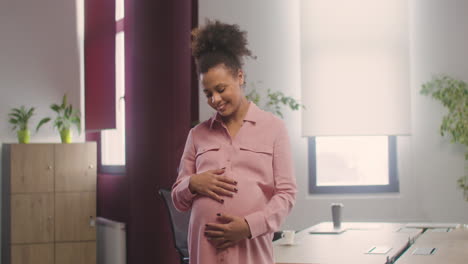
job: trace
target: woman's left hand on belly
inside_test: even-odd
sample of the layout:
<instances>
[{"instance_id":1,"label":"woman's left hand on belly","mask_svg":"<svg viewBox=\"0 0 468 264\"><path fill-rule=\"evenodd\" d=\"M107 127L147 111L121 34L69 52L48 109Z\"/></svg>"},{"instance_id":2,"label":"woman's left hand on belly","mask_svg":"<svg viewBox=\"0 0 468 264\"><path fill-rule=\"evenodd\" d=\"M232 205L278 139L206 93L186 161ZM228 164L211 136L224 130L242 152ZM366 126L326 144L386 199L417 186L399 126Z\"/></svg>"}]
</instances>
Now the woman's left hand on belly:
<instances>
[{"instance_id":1,"label":"woman's left hand on belly","mask_svg":"<svg viewBox=\"0 0 468 264\"><path fill-rule=\"evenodd\" d=\"M224 249L232 246L242 240L250 237L251 235L249 226L246 220L242 217L235 216L224 214L219 214L217 219L219 223L210 223L206 224L206 228L204 233L207 238L216 248L220 249Z\"/></svg>"}]
</instances>

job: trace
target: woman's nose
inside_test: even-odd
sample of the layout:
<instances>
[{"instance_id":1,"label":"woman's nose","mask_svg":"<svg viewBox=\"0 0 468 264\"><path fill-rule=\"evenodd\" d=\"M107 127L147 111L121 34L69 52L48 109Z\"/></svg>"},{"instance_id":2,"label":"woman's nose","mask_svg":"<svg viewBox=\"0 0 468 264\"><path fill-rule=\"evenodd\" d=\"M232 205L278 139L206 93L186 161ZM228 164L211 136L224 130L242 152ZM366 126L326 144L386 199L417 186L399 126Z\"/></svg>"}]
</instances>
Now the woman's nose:
<instances>
[{"instance_id":1,"label":"woman's nose","mask_svg":"<svg viewBox=\"0 0 468 264\"><path fill-rule=\"evenodd\" d=\"M218 94L213 94L211 99L213 104L214 104L220 101L221 99L220 95Z\"/></svg>"}]
</instances>

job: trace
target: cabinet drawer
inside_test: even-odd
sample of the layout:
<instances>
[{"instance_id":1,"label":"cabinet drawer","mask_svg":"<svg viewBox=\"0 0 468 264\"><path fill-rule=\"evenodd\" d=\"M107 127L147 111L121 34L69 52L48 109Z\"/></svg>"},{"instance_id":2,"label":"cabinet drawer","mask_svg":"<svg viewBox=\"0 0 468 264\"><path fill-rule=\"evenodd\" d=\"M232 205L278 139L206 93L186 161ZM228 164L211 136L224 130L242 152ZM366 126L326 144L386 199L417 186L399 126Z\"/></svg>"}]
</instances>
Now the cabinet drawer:
<instances>
[{"instance_id":1,"label":"cabinet drawer","mask_svg":"<svg viewBox=\"0 0 468 264\"><path fill-rule=\"evenodd\" d=\"M50 243L51 244L38 244L16 245L11 246L11 264L54 264L54 244Z\"/></svg>"},{"instance_id":2,"label":"cabinet drawer","mask_svg":"<svg viewBox=\"0 0 468 264\"><path fill-rule=\"evenodd\" d=\"M55 243L55 258L57 264L61 263L72 264L85 264L96 263L96 242L77 242L73 243Z\"/></svg>"},{"instance_id":3,"label":"cabinet drawer","mask_svg":"<svg viewBox=\"0 0 468 264\"><path fill-rule=\"evenodd\" d=\"M11 243L31 243L52 242L54 238L54 194L16 194L11 196Z\"/></svg>"},{"instance_id":4,"label":"cabinet drawer","mask_svg":"<svg viewBox=\"0 0 468 264\"><path fill-rule=\"evenodd\" d=\"M26 193L49 192L54 192L54 149L52 145L44 144L13 144L11 147L11 156L10 160L11 172L11 193Z\"/></svg>"},{"instance_id":5,"label":"cabinet drawer","mask_svg":"<svg viewBox=\"0 0 468 264\"><path fill-rule=\"evenodd\" d=\"M94 223L96 216L96 192L82 192L78 193L55 193L55 241L79 241L96 240L96 229Z\"/></svg>"}]
</instances>

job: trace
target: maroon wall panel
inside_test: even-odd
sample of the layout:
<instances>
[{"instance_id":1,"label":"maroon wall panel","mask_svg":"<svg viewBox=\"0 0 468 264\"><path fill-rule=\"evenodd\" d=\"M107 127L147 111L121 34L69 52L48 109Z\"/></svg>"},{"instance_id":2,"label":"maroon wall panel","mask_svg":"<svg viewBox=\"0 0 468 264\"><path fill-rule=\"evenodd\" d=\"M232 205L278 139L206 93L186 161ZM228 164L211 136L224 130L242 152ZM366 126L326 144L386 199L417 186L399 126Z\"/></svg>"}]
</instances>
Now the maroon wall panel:
<instances>
[{"instance_id":1,"label":"maroon wall panel","mask_svg":"<svg viewBox=\"0 0 468 264\"><path fill-rule=\"evenodd\" d=\"M105 129L111 129L116 127L115 112L115 36L116 32L115 17L115 0L85 0L85 41L84 50L85 72L85 127L86 131L93 131Z\"/></svg>"},{"instance_id":2,"label":"maroon wall panel","mask_svg":"<svg viewBox=\"0 0 468 264\"><path fill-rule=\"evenodd\" d=\"M170 226L166 209L157 192L159 188L170 188L176 178L176 171L190 126L192 115L192 69L190 47L190 33L192 26L192 1L140 0L126 3L126 98L127 132L126 136L127 146L127 176L129 209L128 226L128 264L160 263L169 264L178 263L178 256L174 248Z\"/></svg>"},{"instance_id":3,"label":"maroon wall panel","mask_svg":"<svg viewBox=\"0 0 468 264\"><path fill-rule=\"evenodd\" d=\"M191 76L191 111L191 118L192 124L195 122L199 122L199 95L198 91L199 87L198 74L196 70L195 60L194 60L192 56L191 61L191 65L192 69ZM198 27L198 0L194 0L193 2L192 0L192 28L194 28Z\"/></svg>"}]
</instances>

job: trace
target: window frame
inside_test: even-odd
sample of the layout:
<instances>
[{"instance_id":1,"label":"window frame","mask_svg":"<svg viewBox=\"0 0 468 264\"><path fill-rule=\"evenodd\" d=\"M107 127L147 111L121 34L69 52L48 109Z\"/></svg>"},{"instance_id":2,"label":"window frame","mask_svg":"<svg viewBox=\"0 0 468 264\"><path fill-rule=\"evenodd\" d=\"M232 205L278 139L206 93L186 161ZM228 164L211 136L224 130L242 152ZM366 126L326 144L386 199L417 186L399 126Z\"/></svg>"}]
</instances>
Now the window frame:
<instances>
[{"instance_id":1,"label":"window frame","mask_svg":"<svg viewBox=\"0 0 468 264\"><path fill-rule=\"evenodd\" d=\"M125 175L126 173L126 165L104 165L100 164L99 169L99 173L105 174L118 175Z\"/></svg>"},{"instance_id":2,"label":"window frame","mask_svg":"<svg viewBox=\"0 0 468 264\"><path fill-rule=\"evenodd\" d=\"M397 165L397 155L396 136L388 136L388 170L389 184L385 185L361 185L321 186L317 186L316 142L316 137L308 137L308 152L309 166L308 170L309 180L309 188L308 192L310 195L321 194L353 194L357 193L361 194L372 193L399 193L399 181Z\"/></svg>"},{"instance_id":3,"label":"window frame","mask_svg":"<svg viewBox=\"0 0 468 264\"><path fill-rule=\"evenodd\" d=\"M127 170L126 162L125 161L125 165L103 165L102 160L102 141L103 133L102 129L99 133L99 140L101 144L99 144L100 161L99 168L98 166L99 173L105 174L116 175L125 175ZM125 14L124 16L115 21L115 36L122 32L125 34L125 29L124 25L125 21ZM125 105L125 95L119 99L117 104L119 104L121 99L122 100L123 100ZM117 83L115 83L115 92L117 92ZM116 104L116 111L117 113L117 108L118 106ZM124 125L123 129L125 130L126 128ZM124 91L125 89L125 82L124 84ZM117 41L117 38L115 38L115 41ZM117 46L117 43L114 44ZM116 5L117 7L117 2ZM125 42L125 37L124 40ZM116 122L117 124L117 119ZM126 150L126 145L125 148Z\"/></svg>"}]
</instances>

